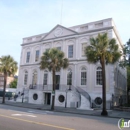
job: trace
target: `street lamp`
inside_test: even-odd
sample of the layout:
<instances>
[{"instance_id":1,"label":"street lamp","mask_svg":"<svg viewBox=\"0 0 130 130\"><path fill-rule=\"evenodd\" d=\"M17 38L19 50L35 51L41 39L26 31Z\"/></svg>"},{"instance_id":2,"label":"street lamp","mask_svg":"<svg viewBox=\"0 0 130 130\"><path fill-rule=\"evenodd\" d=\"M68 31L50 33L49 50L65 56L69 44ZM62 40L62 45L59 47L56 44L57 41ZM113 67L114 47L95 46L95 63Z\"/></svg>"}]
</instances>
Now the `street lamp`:
<instances>
[{"instance_id":1,"label":"street lamp","mask_svg":"<svg viewBox=\"0 0 130 130\"><path fill-rule=\"evenodd\" d=\"M72 80L72 72L73 71L69 70L69 90L71 90Z\"/></svg>"},{"instance_id":2,"label":"street lamp","mask_svg":"<svg viewBox=\"0 0 130 130\"><path fill-rule=\"evenodd\" d=\"M69 89L66 89L65 93L66 91L66 94L65 107L66 109L67 106L67 94L68 90L71 90L72 80L72 71L70 69L68 74L69 82L68 80Z\"/></svg>"},{"instance_id":3,"label":"street lamp","mask_svg":"<svg viewBox=\"0 0 130 130\"><path fill-rule=\"evenodd\" d=\"M24 100L24 94L25 88L23 88L23 93L21 94L22 98L22 104Z\"/></svg>"}]
</instances>

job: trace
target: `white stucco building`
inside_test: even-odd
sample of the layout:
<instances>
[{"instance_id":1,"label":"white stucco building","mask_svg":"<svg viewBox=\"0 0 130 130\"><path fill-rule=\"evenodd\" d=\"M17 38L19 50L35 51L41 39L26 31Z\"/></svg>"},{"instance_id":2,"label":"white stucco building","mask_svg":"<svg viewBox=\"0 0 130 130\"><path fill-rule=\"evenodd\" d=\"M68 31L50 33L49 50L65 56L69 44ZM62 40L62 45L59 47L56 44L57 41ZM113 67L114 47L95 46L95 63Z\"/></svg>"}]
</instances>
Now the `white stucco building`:
<instances>
[{"instance_id":1,"label":"white stucco building","mask_svg":"<svg viewBox=\"0 0 130 130\"><path fill-rule=\"evenodd\" d=\"M102 90L101 67L100 63L95 64L91 64L86 61L86 57L84 55L84 48L90 44L89 38L93 37L97 37L98 33L103 33L107 32L109 38L115 38L119 47L122 51L122 43L112 18L108 18L103 20L75 26L67 28L63 26L59 25L55 26L51 31L42 34L29 37L23 38L21 53L19 73L17 90L19 94L23 92L25 93L24 97L29 103L42 104L51 104L52 92L52 73L47 70L39 70L39 64L40 58L45 50L55 47L61 50L65 53L65 57L69 58L69 65L68 69L64 70L63 69L59 72L56 73L57 85L55 104L56 106L67 107L73 107L81 109L88 109L92 107L101 107L102 103L101 98L102 100ZM106 78L107 108L110 108L111 104L118 105L120 96L124 97L126 94L126 88L127 84L126 77L126 68L119 68L118 63L113 65L106 65ZM69 81L72 81L71 90L69 90ZM122 99L125 100L125 98Z\"/></svg>"}]
</instances>

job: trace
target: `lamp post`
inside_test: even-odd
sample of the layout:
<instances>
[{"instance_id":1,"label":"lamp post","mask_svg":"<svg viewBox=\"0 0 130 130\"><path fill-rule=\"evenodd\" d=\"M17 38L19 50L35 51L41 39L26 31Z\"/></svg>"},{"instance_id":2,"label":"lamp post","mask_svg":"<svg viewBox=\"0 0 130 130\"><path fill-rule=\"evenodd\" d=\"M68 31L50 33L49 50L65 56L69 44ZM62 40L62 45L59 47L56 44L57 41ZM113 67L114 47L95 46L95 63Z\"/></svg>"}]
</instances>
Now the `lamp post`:
<instances>
[{"instance_id":1,"label":"lamp post","mask_svg":"<svg viewBox=\"0 0 130 130\"><path fill-rule=\"evenodd\" d=\"M65 93L66 91L66 95L65 104L65 109L67 106L67 95L68 89L66 89Z\"/></svg>"},{"instance_id":2,"label":"lamp post","mask_svg":"<svg viewBox=\"0 0 130 130\"><path fill-rule=\"evenodd\" d=\"M23 88L22 99L22 104L24 100L24 94L25 88Z\"/></svg>"},{"instance_id":3,"label":"lamp post","mask_svg":"<svg viewBox=\"0 0 130 130\"><path fill-rule=\"evenodd\" d=\"M72 80L72 71L70 69L69 74L69 90L71 90Z\"/></svg>"},{"instance_id":4,"label":"lamp post","mask_svg":"<svg viewBox=\"0 0 130 130\"><path fill-rule=\"evenodd\" d=\"M67 94L68 90L71 90L72 80L72 72L73 71L69 70L69 79L68 86L69 84L69 89L66 89L65 93L66 91L66 95L65 106L66 109L67 105Z\"/></svg>"}]
</instances>

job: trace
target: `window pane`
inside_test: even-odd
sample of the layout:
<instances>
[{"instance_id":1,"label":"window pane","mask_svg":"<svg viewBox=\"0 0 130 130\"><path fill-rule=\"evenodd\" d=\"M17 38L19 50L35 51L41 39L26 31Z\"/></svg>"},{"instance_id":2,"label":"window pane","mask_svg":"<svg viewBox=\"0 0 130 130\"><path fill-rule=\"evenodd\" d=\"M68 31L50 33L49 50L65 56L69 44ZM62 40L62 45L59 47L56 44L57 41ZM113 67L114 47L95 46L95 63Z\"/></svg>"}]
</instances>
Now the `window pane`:
<instances>
[{"instance_id":1,"label":"window pane","mask_svg":"<svg viewBox=\"0 0 130 130\"><path fill-rule=\"evenodd\" d=\"M96 77L96 84L98 85L102 85L102 68L100 67L97 68Z\"/></svg>"},{"instance_id":2,"label":"window pane","mask_svg":"<svg viewBox=\"0 0 130 130\"><path fill-rule=\"evenodd\" d=\"M81 85L86 85L87 78L86 75L86 70L85 72L81 72Z\"/></svg>"},{"instance_id":3,"label":"window pane","mask_svg":"<svg viewBox=\"0 0 130 130\"><path fill-rule=\"evenodd\" d=\"M58 50L61 50L61 47L57 47Z\"/></svg>"},{"instance_id":4,"label":"window pane","mask_svg":"<svg viewBox=\"0 0 130 130\"><path fill-rule=\"evenodd\" d=\"M47 85L47 81L48 75L46 72L44 75L44 79L43 84L46 85Z\"/></svg>"},{"instance_id":5,"label":"window pane","mask_svg":"<svg viewBox=\"0 0 130 130\"><path fill-rule=\"evenodd\" d=\"M73 45L69 45L71 46L68 46L68 58L72 58L73 56Z\"/></svg>"},{"instance_id":6,"label":"window pane","mask_svg":"<svg viewBox=\"0 0 130 130\"><path fill-rule=\"evenodd\" d=\"M83 43L82 46L82 56L85 56L85 49L87 45L87 43Z\"/></svg>"},{"instance_id":7,"label":"window pane","mask_svg":"<svg viewBox=\"0 0 130 130\"><path fill-rule=\"evenodd\" d=\"M27 85L28 73L29 72L25 72L24 79L24 85Z\"/></svg>"},{"instance_id":8,"label":"window pane","mask_svg":"<svg viewBox=\"0 0 130 130\"><path fill-rule=\"evenodd\" d=\"M69 72L68 71L67 78L67 85L72 85L72 71L71 73Z\"/></svg>"},{"instance_id":9,"label":"window pane","mask_svg":"<svg viewBox=\"0 0 130 130\"><path fill-rule=\"evenodd\" d=\"M35 56L35 62L39 60L39 50L37 50Z\"/></svg>"},{"instance_id":10,"label":"window pane","mask_svg":"<svg viewBox=\"0 0 130 130\"><path fill-rule=\"evenodd\" d=\"M49 51L50 49L51 48L47 48L46 51Z\"/></svg>"},{"instance_id":11,"label":"window pane","mask_svg":"<svg viewBox=\"0 0 130 130\"><path fill-rule=\"evenodd\" d=\"M29 63L30 57L30 52L27 52L26 63Z\"/></svg>"},{"instance_id":12,"label":"window pane","mask_svg":"<svg viewBox=\"0 0 130 130\"><path fill-rule=\"evenodd\" d=\"M32 84L35 85L37 84L37 72L35 72L34 71L33 76Z\"/></svg>"}]
</instances>

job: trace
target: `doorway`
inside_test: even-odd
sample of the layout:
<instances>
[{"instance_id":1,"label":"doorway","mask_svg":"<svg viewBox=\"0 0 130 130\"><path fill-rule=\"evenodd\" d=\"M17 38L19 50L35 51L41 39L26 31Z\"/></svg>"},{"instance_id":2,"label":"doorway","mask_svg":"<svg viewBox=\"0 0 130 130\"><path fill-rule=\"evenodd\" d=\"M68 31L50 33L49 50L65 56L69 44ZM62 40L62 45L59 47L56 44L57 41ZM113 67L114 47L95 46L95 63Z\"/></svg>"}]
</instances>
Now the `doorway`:
<instances>
[{"instance_id":1,"label":"doorway","mask_svg":"<svg viewBox=\"0 0 130 130\"><path fill-rule=\"evenodd\" d=\"M43 104L50 105L51 101L51 93L45 93L45 103Z\"/></svg>"},{"instance_id":2,"label":"doorway","mask_svg":"<svg viewBox=\"0 0 130 130\"><path fill-rule=\"evenodd\" d=\"M60 84L60 75L56 75L56 90L59 90Z\"/></svg>"}]
</instances>

